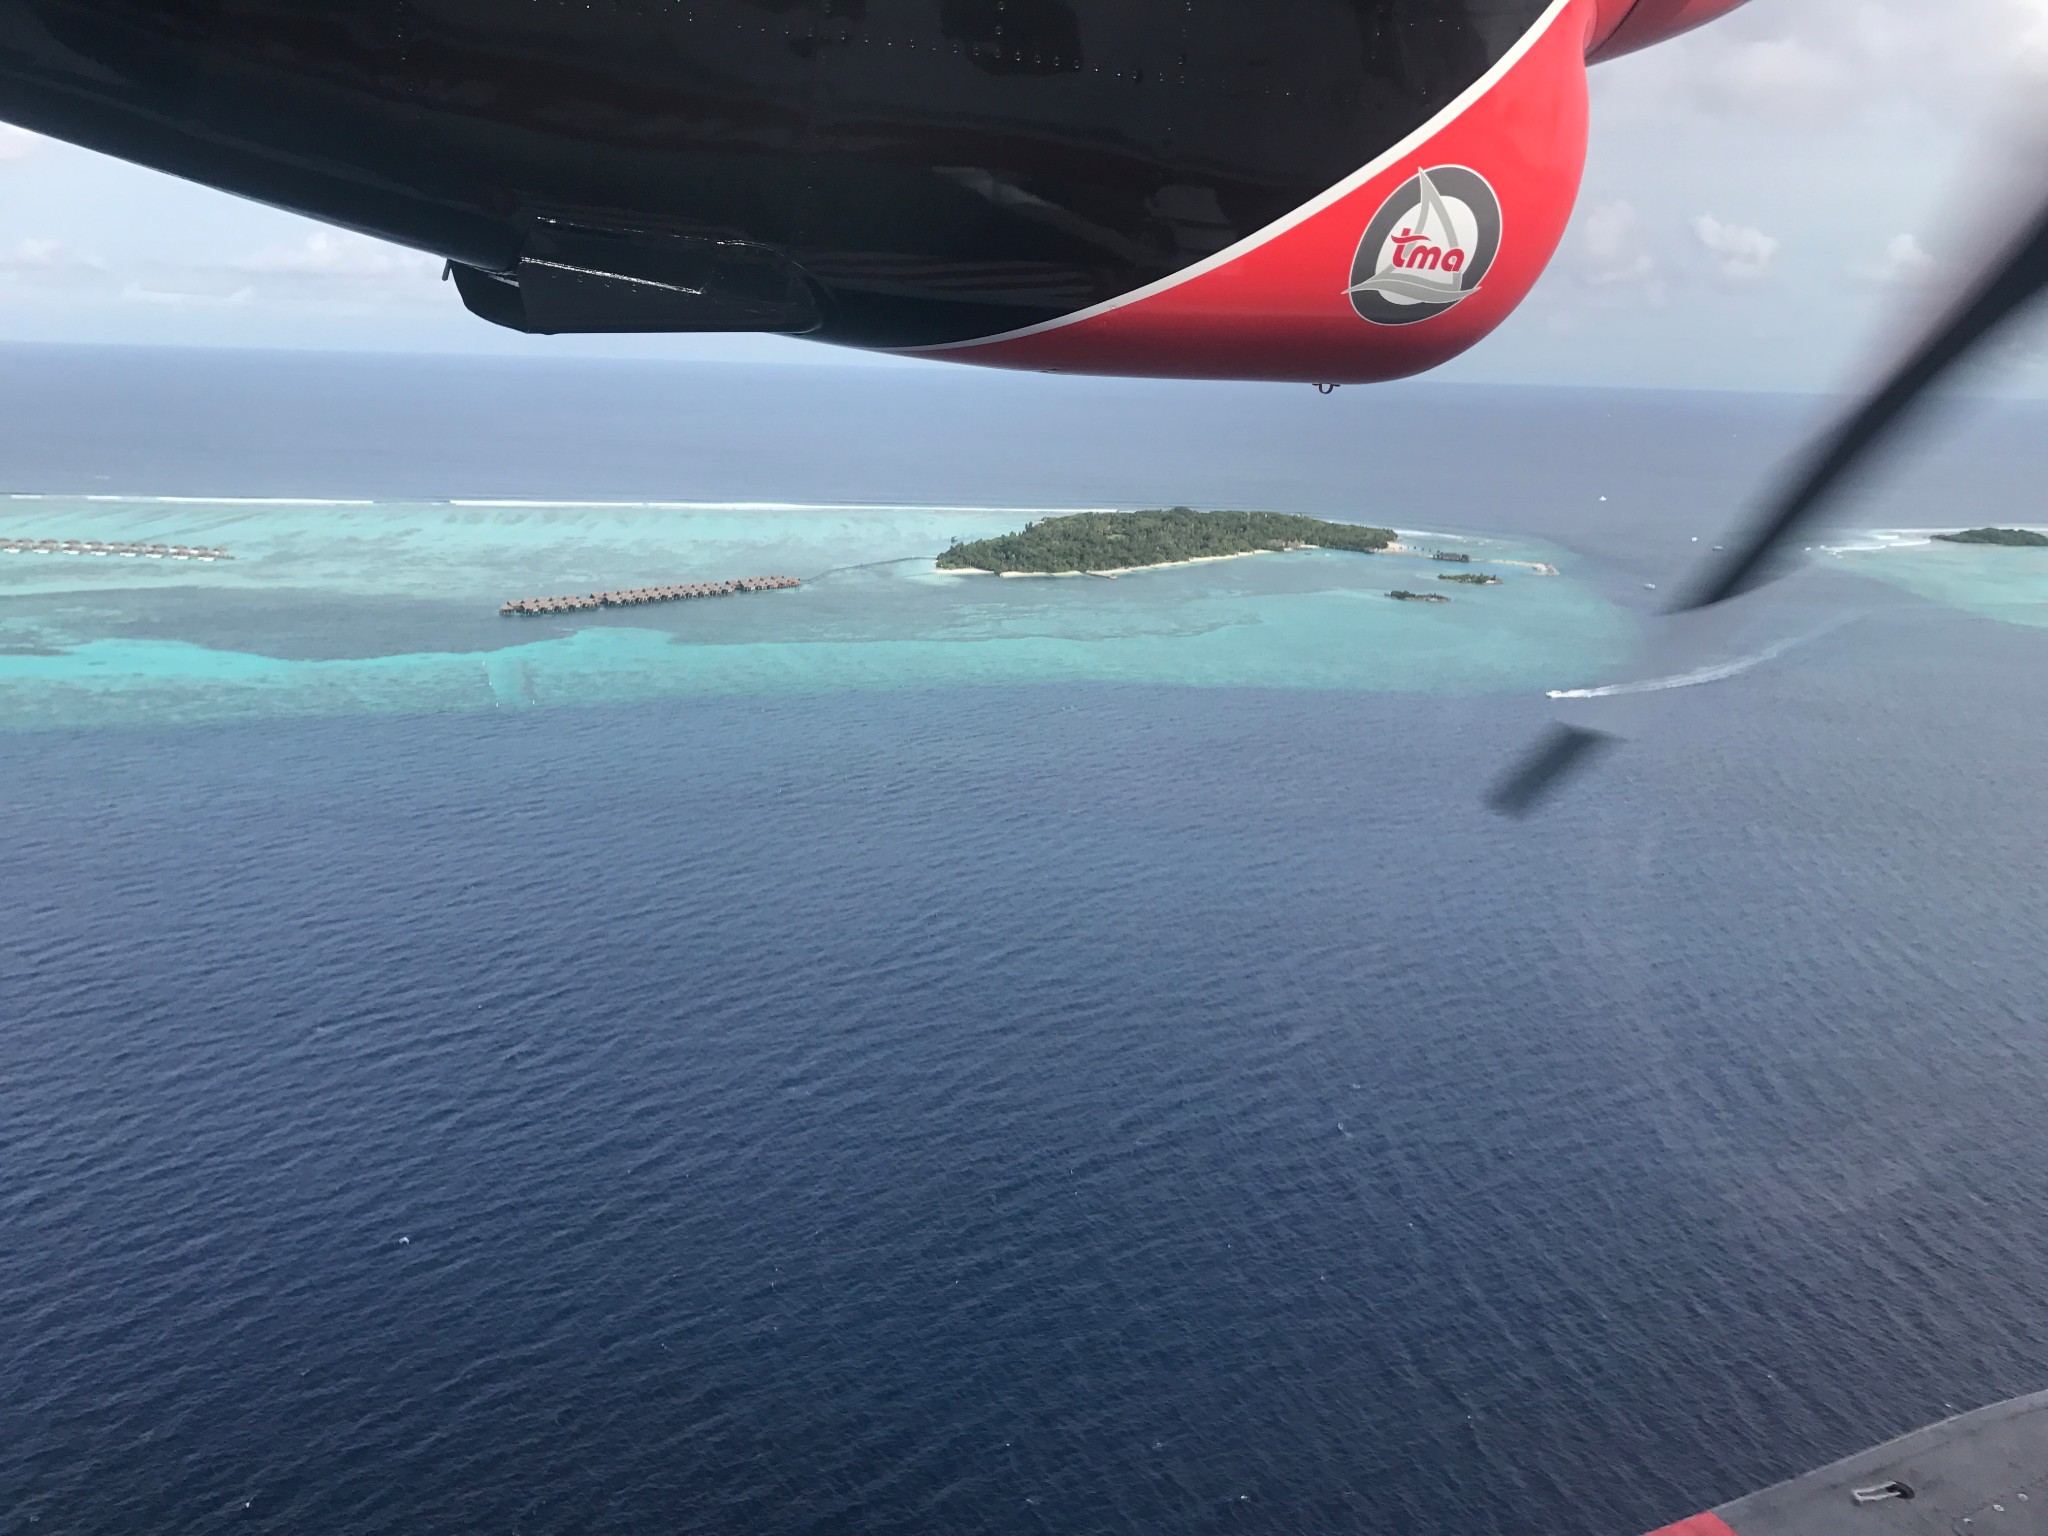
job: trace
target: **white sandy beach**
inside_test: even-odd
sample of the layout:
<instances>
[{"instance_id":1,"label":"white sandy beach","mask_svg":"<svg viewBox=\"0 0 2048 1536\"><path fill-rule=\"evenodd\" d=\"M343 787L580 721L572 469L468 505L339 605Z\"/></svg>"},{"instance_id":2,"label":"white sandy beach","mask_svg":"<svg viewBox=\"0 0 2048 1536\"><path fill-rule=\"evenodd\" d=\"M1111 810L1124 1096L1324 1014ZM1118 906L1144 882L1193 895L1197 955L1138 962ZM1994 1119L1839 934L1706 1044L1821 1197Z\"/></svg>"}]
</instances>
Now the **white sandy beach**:
<instances>
[{"instance_id":1,"label":"white sandy beach","mask_svg":"<svg viewBox=\"0 0 2048 1536\"><path fill-rule=\"evenodd\" d=\"M1128 574L1237 559L1258 555L1330 548L1324 545L1295 545L1292 550L1260 549L1215 556L1199 557L1144 566L1049 572L993 572L977 567L939 568L934 557L933 574L968 576L998 575L1006 579L1063 579L1089 576L1112 579ZM1468 561L1443 563L1505 566L1526 569L1540 575L1553 576L1560 574L1555 566L1547 563L1474 555ZM1425 559L1433 558L1433 552L1404 545L1397 541L1378 551L1336 551L1342 553L1375 553Z\"/></svg>"},{"instance_id":2,"label":"white sandy beach","mask_svg":"<svg viewBox=\"0 0 2048 1536\"><path fill-rule=\"evenodd\" d=\"M1270 549L1259 549L1207 557L1198 557L1146 566L1048 572L992 572L976 567L941 568L934 564L934 573L941 575L998 575L1005 578L1021 579L1042 578L1062 579L1076 577L1099 577L1113 579L1125 574L1236 559L1254 555L1288 552ZM1324 547L1303 545L1297 549L1320 548Z\"/></svg>"}]
</instances>

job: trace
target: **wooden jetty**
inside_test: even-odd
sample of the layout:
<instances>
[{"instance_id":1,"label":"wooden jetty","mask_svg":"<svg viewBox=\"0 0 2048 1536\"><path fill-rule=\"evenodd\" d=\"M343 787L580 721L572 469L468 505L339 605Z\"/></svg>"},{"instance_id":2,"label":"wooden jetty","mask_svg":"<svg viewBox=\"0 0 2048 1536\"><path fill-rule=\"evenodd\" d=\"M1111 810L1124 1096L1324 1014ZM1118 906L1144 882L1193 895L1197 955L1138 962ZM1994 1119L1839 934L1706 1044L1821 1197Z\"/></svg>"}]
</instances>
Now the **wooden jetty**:
<instances>
[{"instance_id":1,"label":"wooden jetty","mask_svg":"<svg viewBox=\"0 0 2048 1536\"><path fill-rule=\"evenodd\" d=\"M79 555L214 561L233 559L224 548L120 541L35 539L0 536L0 553Z\"/></svg>"},{"instance_id":2,"label":"wooden jetty","mask_svg":"<svg viewBox=\"0 0 2048 1536\"><path fill-rule=\"evenodd\" d=\"M766 576L707 583L691 583L574 595L515 599L502 604L500 612L505 615L542 615L597 608L618 607L800 587L801 579L785 576Z\"/></svg>"}]
</instances>

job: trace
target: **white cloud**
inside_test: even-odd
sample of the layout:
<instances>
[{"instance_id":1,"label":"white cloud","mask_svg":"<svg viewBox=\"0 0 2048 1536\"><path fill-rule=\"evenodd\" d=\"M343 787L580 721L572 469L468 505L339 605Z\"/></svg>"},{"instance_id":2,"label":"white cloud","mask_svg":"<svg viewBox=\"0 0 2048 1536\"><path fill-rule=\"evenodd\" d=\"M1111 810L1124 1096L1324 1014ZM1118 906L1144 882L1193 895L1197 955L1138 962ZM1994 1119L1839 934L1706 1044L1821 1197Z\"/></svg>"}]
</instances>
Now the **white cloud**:
<instances>
[{"instance_id":1,"label":"white cloud","mask_svg":"<svg viewBox=\"0 0 2048 1536\"><path fill-rule=\"evenodd\" d=\"M1775 37L1733 46L1710 58L1699 76L1702 95L1712 104L1730 113L1810 116L1838 108L1844 92L1852 87L1856 78L1848 59L1800 37Z\"/></svg>"},{"instance_id":2,"label":"white cloud","mask_svg":"<svg viewBox=\"0 0 2048 1536\"><path fill-rule=\"evenodd\" d=\"M1599 205L1585 213L1580 233L1581 272L1588 281L1598 286L1647 281L1655 276L1657 265L1644 240L1640 218L1634 205L1624 199Z\"/></svg>"},{"instance_id":3,"label":"white cloud","mask_svg":"<svg viewBox=\"0 0 2048 1536\"><path fill-rule=\"evenodd\" d=\"M252 289L257 299L266 304L357 311L448 302L447 294L438 281L443 263L437 258L345 230L316 226L294 241L266 246L233 260L211 275L215 280Z\"/></svg>"},{"instance_id":4,"label":"white cloud","mask_svg":"<svg viewBox=\"0 0 2048 1536\"><path fill-rule=\"evenodd\" d=\"M1709 26L1594 72L1602 109L1667 120L1674 108L1721 119L1787 124L1828 132L1857 132L1876 119L1912 112L1945 133L1960 121L1976 121L2016 98L2023 108L2037 105L2041 83L2048 78L2048 0L1777 0L1755 0Z\"/></svg>"},{"instance_id":5,"label":"white cloud","mask_svg":"<svg viewBox=\"0 0 2048 1536\"><path fill-rule=\"evenodd\" d=\"M31 235L0 246L0 287L14 294L65 295L70 301L90 297L126 305L202 308L258 306L276 310L291 309L354 313L447 300L436 281L440 265L432 258L348 233L313 227L298 241L266 247L239 258L210 263L165 261L146 257L115 264L76 252L59 239Z\"/></svg>"},{"instance_id":6,"label":"white cloud","mask_svg":"<svg viewBox=\"0 0 2048 1536\"><path fill-rule=\"evenodd\" d=\"M436 258L347 231L328 228L311 229L299 242L262 248L231 264L236 270L258 275L355 280L437 276L442 265Z\"/></svg>"},{"instance_id":7,"label":"white cloud","mask_svg":"<svg viewBox=\"0 0 2048 1536\"><path fill-rule=\"evenodd\" d=\"M75 282L103 277L107 265L97 258L76 253L59 240L46 237L23 237L6 246L0 246L0 277L17 284L32 283Z\"/></svg>"},{"instance_id":8,"label":"white cloud","mask_svg":"<svg viewBox=\"0 0 2048 1536\"><path fill-rule=\"evenodd\" d=\"M1700 244L1713 259L1717 269L1723 277L1740 282L1754 281L1763 277L1780 247L1779 240L1754 227L1728 224L1709 214L1701 214L1691 221L1692 230Z\"/></svg>"},{"instance_id":9,"label":"white cloud","mask_svg":"<svg viewBox=\"0 0 2048 1536\"><path fill-rule=\"evenodd\" d=\"M162 307L191 308L237 307L250 303L255 297L254 290L246 286L224 292L206 292L152 287L140 281L130 281L120 290L119 297L122 302Z\"/></svg>"},{"instance_id":10,"label":"white cloud","mask_svg":"<svg viewBox=\"0 0 2048 1536\"><path fill-rule=\"evenodd\" d=\"M1667 301L1667 287L1659 261L1651 249L1641 215L1633 203L1622 198L1588 207L1579 220L1572 256L1577 275L1586 286L1613 294L1637 297L1659 308Z\"/></svg>"},{"instance_id":11,"label":"white cloud","mask_svg":"<svg viewBox=\"0 0 2048 1536\"><path fill-rule=\"evenodd\" d=\"M2005 0L1999 41L2009 61L2018 70L2034 76L2048 75L2048 0Z\"/></svg>"},{"instance_id":12,"label":"white cloud","mask_svg":"<svg viewBox=\"0 0 2048 1536\"><path fill-rule=\"evenodd\" d=\"M17 268L49 269L63 262L64 252L61 242L46 238L27 237L20 240L0 258L0 265Z\"/></svg>"},{"instance_id":13,"label":"white cloud","mask_svg":"<svg viewBox=\"0 0 2048 1536\"><path fill-rule=\"evenodd\" d=\"M30 158L45 142L40 136L8 124L0 124L0 163L16 163Z\"/></svg>"},{"instance_id":14,"label":"white cloud","mask_svg":"<svg viewBox=\"0 0 2048 1536\"><path fill-rule=\"evenodd\" d=\"M1924 249L1914 235L1904 232L1888 239L1880 258L1857 265L1853 275L1863 281L1881 286L1917 286L1930 278L1937 264L1936 259Z\"/></svg>"}]
</instances>

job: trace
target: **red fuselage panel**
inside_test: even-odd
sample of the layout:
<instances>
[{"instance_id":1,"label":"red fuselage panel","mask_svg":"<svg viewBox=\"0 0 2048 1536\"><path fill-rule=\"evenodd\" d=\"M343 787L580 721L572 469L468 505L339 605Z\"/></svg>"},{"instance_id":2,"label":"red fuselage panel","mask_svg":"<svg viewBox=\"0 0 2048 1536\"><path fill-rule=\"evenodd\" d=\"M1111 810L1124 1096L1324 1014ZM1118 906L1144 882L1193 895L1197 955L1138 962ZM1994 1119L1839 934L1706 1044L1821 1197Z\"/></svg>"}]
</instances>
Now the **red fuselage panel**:
<instances>
[{"instance_id":1,"label":"red fuselage panel","mask_svg":"<svg viewBox=\"0 0 2048 1536\"><path fill-rule=\"evenodd\" d=\"M1569 218L1584 161L1587 132L1585 49L1597 13L1593 0L1559 0L1496 68L1444 112L1327 195L1206 263L1112 302L1010 334L920 351L924 355L1041 371L1349 383L1389 380L1427 370L1462 352L1499 325L1525 297L1554 253Z\"/></svg>"},{"instance_id":2,"label":"red fuselage panel","mask_svg":"<svg viewBox=\"0 0 2048 1536\"><path fill-rule=\"evenodd\" d=\"M1339 383L1395 378L1442 363L1493 330L1528 292L1563 236L1586 152L1585 57L1637 47L1726 10L1730 0L698 0L687 5L463 0L0 0L0 119L450 259L461 299L486 320L533 332L777 330L853 346L1016 368Z\"/></svg>"},{"instance_id":3,"label":"red fuselage panel","mask_svg":"<svg viewBox=\"0 0 2048 1536\"><path fill-rule=\"evenodd\" d=\"M1650 1536L1738 1536L1718 1515L1712 1513L1703 1513L1651 1533Z\"/></svg>"}]
</instances>

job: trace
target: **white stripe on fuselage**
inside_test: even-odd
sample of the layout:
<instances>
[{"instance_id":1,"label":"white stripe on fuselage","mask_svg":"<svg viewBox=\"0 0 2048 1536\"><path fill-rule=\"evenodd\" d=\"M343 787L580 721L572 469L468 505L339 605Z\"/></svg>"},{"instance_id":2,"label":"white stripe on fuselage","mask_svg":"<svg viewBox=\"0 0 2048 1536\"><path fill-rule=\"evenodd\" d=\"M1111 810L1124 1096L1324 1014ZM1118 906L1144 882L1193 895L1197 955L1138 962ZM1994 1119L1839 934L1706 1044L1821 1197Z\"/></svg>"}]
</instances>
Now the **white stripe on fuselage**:
<instances>
[{"instance_id":1,"label":"white stripe on fuselage","mask_svg":"<svg viewBox=\"0 0 2048 1536\"><path fill-rule=\"evenodd\" d=\"M1057 318L997 334L956 342L886 350L909 354L929 354L1010 341L1054 331L1159 295L1224 266L1284 235L1389 170L1434 138L1498 84L1579 0L1553 0L1547 10L1494 66L1437 114L1351 176L1299 208L1232 245L1176 273L1114 298Z\"/></svg>"}]
</instances>

